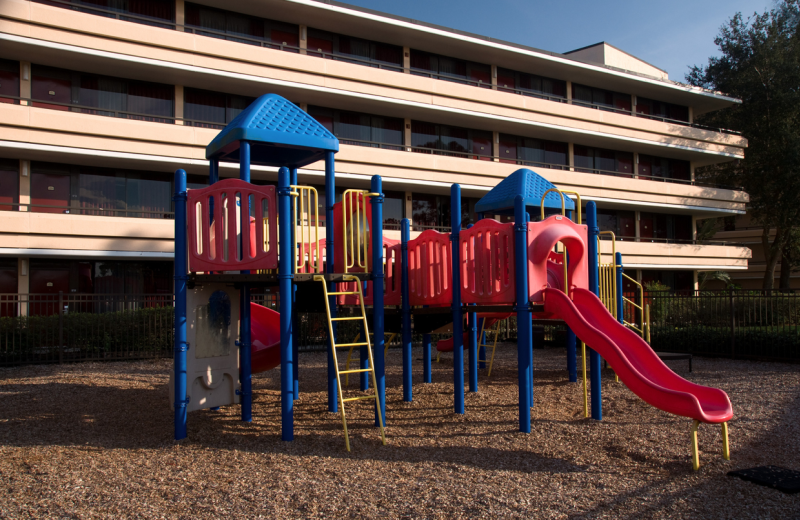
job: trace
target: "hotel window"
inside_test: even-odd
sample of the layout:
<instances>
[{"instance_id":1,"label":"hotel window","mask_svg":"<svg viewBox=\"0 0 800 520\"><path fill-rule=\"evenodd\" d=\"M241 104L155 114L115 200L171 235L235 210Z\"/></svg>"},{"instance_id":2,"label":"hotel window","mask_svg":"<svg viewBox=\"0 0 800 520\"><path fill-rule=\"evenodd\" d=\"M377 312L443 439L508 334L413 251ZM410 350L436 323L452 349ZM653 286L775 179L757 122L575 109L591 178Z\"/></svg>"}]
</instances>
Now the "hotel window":
<instances>
[{"instance_id":1,"label":"hotel window","mask_svg":"<svg viewBox=\"0 0 800 520\"><path fill-rule=\"evenodd\" d=\"M172 184L170 176L162 173L34 162L31 167L31 211L46 213L65 213L102 216L117 216L143 218L172 218L171 196Z\"/></svg>"},{"instance_id":2,"label":"hotel window","mask_svg":"<svg viewBox=\"0 0 800 520\"><path fill-rule=\"evenodd\" d=\"M564 81L535 75L502 68L498 68L497 73L497 84L498 90L547 99L562 102L566 102L566 82Z\"/></svg>"},{"instance_id":3,"label":"hotel window","mask_svg":"<svg viewBox=\"0 0 800 520\"><path fill-rule=\"evenodd\" d=\"M282 50L297 53L299 45L299 29L297 25L271 20L187 2L185 6L186 28L197 34L232 41Z\"/></svg>"},{"instance_id":4,"label":"hotel window","mask_svg":"<svg viewBox=\"0 0 800 520\"><path fill-rule=\"evenodd\" d=\"M575 171L591 173L614 174L618 174L622 176L632 176L633 170L633 154L628 152L621 152L610 150L594 148L578 145L574 145L574 163Z\"/></svg>"},{"instance_id":5,"label":"hotel window","mask_svg":"<svg viewBox=\"0 0 800 520\"><path fill-rule=\"evenodd\" d=\"M191 88L184 88L184 116L190 126L220 129L229 123L253 102L255 98Z\"/></svg>"},{"instance_id":6,"label":"hotel window","mask_svg":"<svg viewBox=\"0 0 800 520\"><path fill-rule=\"evenodd\" d=\"M643 285L655 281L657 281L675 291L694 291L694 276L692 270L676 271L658 271L642 270L641 281Z\"/></svg>"},{"instance_id":7,"label":"hotel window","mask_svg":"<svg viewBox=\"0 0 800 520\"><path fill-rule=\"evenodd\" d=\"M174 123L174 86L85 73L37 65L32 65L32 90L33 106L51 109L166 123Z\"/></svg>"},{"instance_id":8,"label":"hotel window","mask_svg":"<svg viewBox=\"0 0 800 520\"><path fill-rule=\"evenodd\" d=\"M612 231L617 239L635 238L635 213L631 211L605 210L597 209L597 219L599 231Z\"/></svg>"},{"instance_id":9,"label":"hotel window","mask_svg":"<svg viewBox=\"0 0 800 520\"><path fill-rule=\"evenodd\" d=\"M547 167L557 169L568 169L568 144L505 134L499 134L499 146L500 162L505 163Z\"/></svg>"},{"instance_id":10,"label":"hotel window","mask_svg":"<svg viewBox=\"0 0 800 520\"><path fill-rule=\"evenodd\" d=\"M691 180L690 162L686 161L656 157L645 155L640 155L638 164L637 173L640 176L651 178L651 180L670 179L689 181Z\"/></svg>"},{"instance_id":11,"label":"hotel window","mask_svg":"<svg viewBox=\"0 0 800 520\"><path fill-rule=\"evenodd\" d=\"M630 115L632 106L631 101L631 95L586 86L573 83L572 88L573 104L597 108L601 110L626 113Z\"/></svg>"},{"instance_id":12,"label":"hotel window","mask_svg":"<svg viewBox=\"0 0 800 520\"><path fill-rule=\"evenodd\" d=\"M384 191L383 216L384 229L396 230L400 229L401 220L405 217L405 192Z\"/></svg>"},{"instance_id":13,"label":"hotel window","mask_svg":"<svg viewBox=\"0 0 800 520\"><path fill-rule=\"evenodd\" d=\"M0 103L15 104L19 104L19 100L13 98L18 98L20 94L20 65L18 61L0 59Z\"/></svg>"},{"instance_id":14,"label":"hotel window","mask_svg":"<svg viewBox=\"0 0 800 520\"><path fill-rule=\"evenodd\" d=\"M414 230L421 231L427 229L434 229L443 230L450 229L450 197L437 195L414 193L412 196L412 222Z\"/></svg>"},{"instance_id":15,"label":"hotel window","mask_svg":"<svg viewBox=\"0 0 800 520\"><path fill-rule=\"evenodd\" d=\"M645 117L651 119L676 122L681 123L689 123L689 112L688 107L662 102L640 97L637 97L636 112L637 116Z\"/></svg>"},{"instance_id":16,"label":"hotel window","mask_svg":"<svg viewBox=\"0 0 800 520\"><path fill-rule=\"evenodd\" d=\"M0 211L15 211L19 208L15 204L19 203L19 160L15 159L0 159Z\"/></svg>"},{"instance_id":17,"label":"hotel window","mask_svg":"<svg viewBox=\"0 0 800 520\"><path fill-rule=\"evenodd\" d=\"M417 50L411 49L410 56L411 74L429 77L487 88L492 88L491 71L491 66L474 62L452 58Z\"/></svg>"},{"instance_id":18,"label":"hotel window","mask_svg":"<svg viewBox=\"0 0 800 520\"><path fill-rule=\"evenodd\" d=\"M640 217L640 237L642 241L692 241L692 217L689 215L673 215L641 212Z\"/></svg>"},{"instance_id":19,"label":"hotel window","mask_svg":"<svg viewBox=\"0 0 800 520\"><path fill-rule=\"evenodd\" d=\"M441 155L455 156L490 161L492 160L492 132L417 121L411 121L411 135L413 151L420 153L430 153Z\"/></svg>"},{"instance_id":20,"label":"hotel window","mask_svg":"<svg viewBox=\"0 0 800 520\"><path fill-rule=\"evenodd\" d=\"M17 258L0 257L0 317L8 317L17 315L18 276L17 272L18 262Z\"/></svg>"},{"instance_id":21,"label":"hotel window","mask_svg":"<svg viewBox=\"0 0 800 520\"><path fill-rule=\"evenodd\" d=\"M330 59L396 71L402 71L403 63L403 48L399 46L347 36L311 28L308 28L307 54Z\"/></svg>"},{"instance_id":22,"label":"hotel window","mask_svg":"<svg viewBox=\"0 0 800 520\"><path fill-rule=\"evenodd\" d=\"M315 106L308 106L308 113L336 136L342 144L373 147L395 150L402 150L404 144L403 119L393 118L326 108Z\"/></svg>"},{"instance_id":23,"label":"hotel window","mask_svg":"<svg viewBox=\"0 0 800 520\"><path fill-rule=\"evenodd\" d=\"M62 0L58 1L36 0L37 2L49 5L91 14L165 28L174 29L175 15L175 0Z\"/></svg>"}]
</instances>

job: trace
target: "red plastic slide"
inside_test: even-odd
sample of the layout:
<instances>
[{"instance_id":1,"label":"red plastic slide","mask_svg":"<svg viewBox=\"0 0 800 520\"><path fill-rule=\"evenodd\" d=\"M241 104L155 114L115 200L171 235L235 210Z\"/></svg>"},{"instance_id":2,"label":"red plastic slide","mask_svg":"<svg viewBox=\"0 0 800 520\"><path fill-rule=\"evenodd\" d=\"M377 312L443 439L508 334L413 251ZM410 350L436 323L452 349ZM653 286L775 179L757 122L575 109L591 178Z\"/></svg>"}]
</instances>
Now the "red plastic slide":
<instances>
[{"instance_id":1,"label":"red plastic slide","mask_svg":"<svg viewBox=\"0 0 800 520\"><path fill-rule=\"evenodd\" d=\"M251 302L251 359L252 373L263 372L275 368L280 364L280 316L278 312Z\"/></svg>"},{"instance_id":2,"label":"red plastic slide","mask_svg":"<svg viewBox=\"0 0 800 520\"><path fill-rule=\"evenodd\" d=\"M668 368L642 338L621 324L610 314L596 295L589 291L579 288L573 289L573 300L561 291L548 288L545 292L545 310L564 320L576 334L609 363L625 385L646 402L664 411L708 423L723 423L731 419L733 415L731 403L726 393L719 389L698 385L683 379Z\"/></svg>"}]
</instances>

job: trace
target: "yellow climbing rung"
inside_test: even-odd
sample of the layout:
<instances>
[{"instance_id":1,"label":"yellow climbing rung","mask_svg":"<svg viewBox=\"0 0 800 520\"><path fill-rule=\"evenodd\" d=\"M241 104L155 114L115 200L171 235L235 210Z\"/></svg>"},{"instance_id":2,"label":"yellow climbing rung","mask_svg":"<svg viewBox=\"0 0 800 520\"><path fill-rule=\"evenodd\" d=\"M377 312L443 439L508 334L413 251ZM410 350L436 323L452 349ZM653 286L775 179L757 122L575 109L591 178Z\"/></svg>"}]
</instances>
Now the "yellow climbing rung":
<instances>
[{"instance_id":1,"label":"yellow climbing rung","mask_svg":"<svg viewBox=\"0 0 800 520\"><path fill-rule=\"evenodd\" d=\"M360 400L375 399L377 395L369 395L367 396L363 396L348 398L344 398L344 402L356 401Z\"/></svg>"},{"instance_id":2,"label":"yellow climbing rung","mask_svg":"<svg viewBox=\"0 0 800 520\"><path fill-rule=\"evenodd\" d=\"M345 403L353 401L366 400L374 400L376 408L380 411L380 400L377 389L373 395L344 398L341 379L342 374L348 375L352 373L371 373L372 385L373 390L378 388L374 369L374 363L367 325L366 312L364 305L362 290L362 284L357 276L344 274L343 282L355 282L356 291L344 291L328 292L328 283L322 275L314 276L314 280L322 283L328 322L332 355L336 374L340 411L345 438L346 450L350 451L349 437L346 420ZM333 329L333 322L345 320L363 320L366 333L366 342L336 344ZM365 346L368 353L368 368L352 370L340 370L338 365L337 348L356 347ZM344 295L347 294L359 296L361 316L352 317L332 318L329 295ZM386 444L382 413L378 413L379 425L382 444Z\"/></svg>"}]
</instances>

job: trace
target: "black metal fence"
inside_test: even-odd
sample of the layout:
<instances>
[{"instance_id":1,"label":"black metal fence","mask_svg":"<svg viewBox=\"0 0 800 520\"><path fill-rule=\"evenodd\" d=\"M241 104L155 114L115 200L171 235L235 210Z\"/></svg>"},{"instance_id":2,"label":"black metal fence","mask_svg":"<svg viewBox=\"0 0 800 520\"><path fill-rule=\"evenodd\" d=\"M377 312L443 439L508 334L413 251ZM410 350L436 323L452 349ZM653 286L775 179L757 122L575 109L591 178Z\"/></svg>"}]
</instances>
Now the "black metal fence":
<instances>
[{"instance_id":1,"label":"black metal fence","mask_svg":"<svg viewBox=\"0 0 800 520\"><path fill-rule=\"evenodd\" d=\"M728 290L724 291L701 291L673 294L666 292L649 292L645 294L645 302L650 308L651 332L651 344L656 351L686 352L703 356L795 362L800 361L800 293L786 293L775 291Z\"/></svg>"}]
</instances>

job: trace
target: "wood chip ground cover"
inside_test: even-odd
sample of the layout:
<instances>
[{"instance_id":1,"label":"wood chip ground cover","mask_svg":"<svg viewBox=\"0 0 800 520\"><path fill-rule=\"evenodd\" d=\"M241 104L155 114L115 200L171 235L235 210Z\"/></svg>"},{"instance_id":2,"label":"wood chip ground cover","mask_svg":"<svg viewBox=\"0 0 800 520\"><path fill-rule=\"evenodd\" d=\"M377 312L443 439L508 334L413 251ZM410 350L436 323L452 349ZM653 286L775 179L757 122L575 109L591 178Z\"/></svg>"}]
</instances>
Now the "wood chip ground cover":
<instances>
[{"instance_id":1,"label":"wood chip ground cover","mask_svg":"<svg viewBox=\"0 0 800 520\"><path fill-rule=\"evenodd\" d=\"M452 414L452 364L449 357L434 366L434 384L421 384L421 366L416 366L413 404L402 402L400 351L392 349L387 358L388 446L381 446L368 404L347 407L353 452L346 453L339 416L326 412L325 353L301 353L301 399L296 403L294 443L280 442L278 370L254 377L254 421L247 425L238 420L238 406L189 414L189 439L177 443L172 440L172 416L166 392L171 360L0 368L0 518L216 518L236 515L243 518L375 517L404 518L642 518L800 518L800 495L788 495L725 476L729 470L771 464L800 470L800 366L697 358L689 375L685 361L668 362L673 369L694 382L724 388L733 401L735 417L730 424L732 461L722 461L720 428L703 424L700 429L701 470L691 471L688 421L649 407L604 371L604 421L582 419L581 386L567 381L563 349L535 350L535 399L531 434L518 433L516 346L509 344L499 347L491 380L481 371L479 394L466 394L466 415Z\"/></svg>"}]
</instances>

